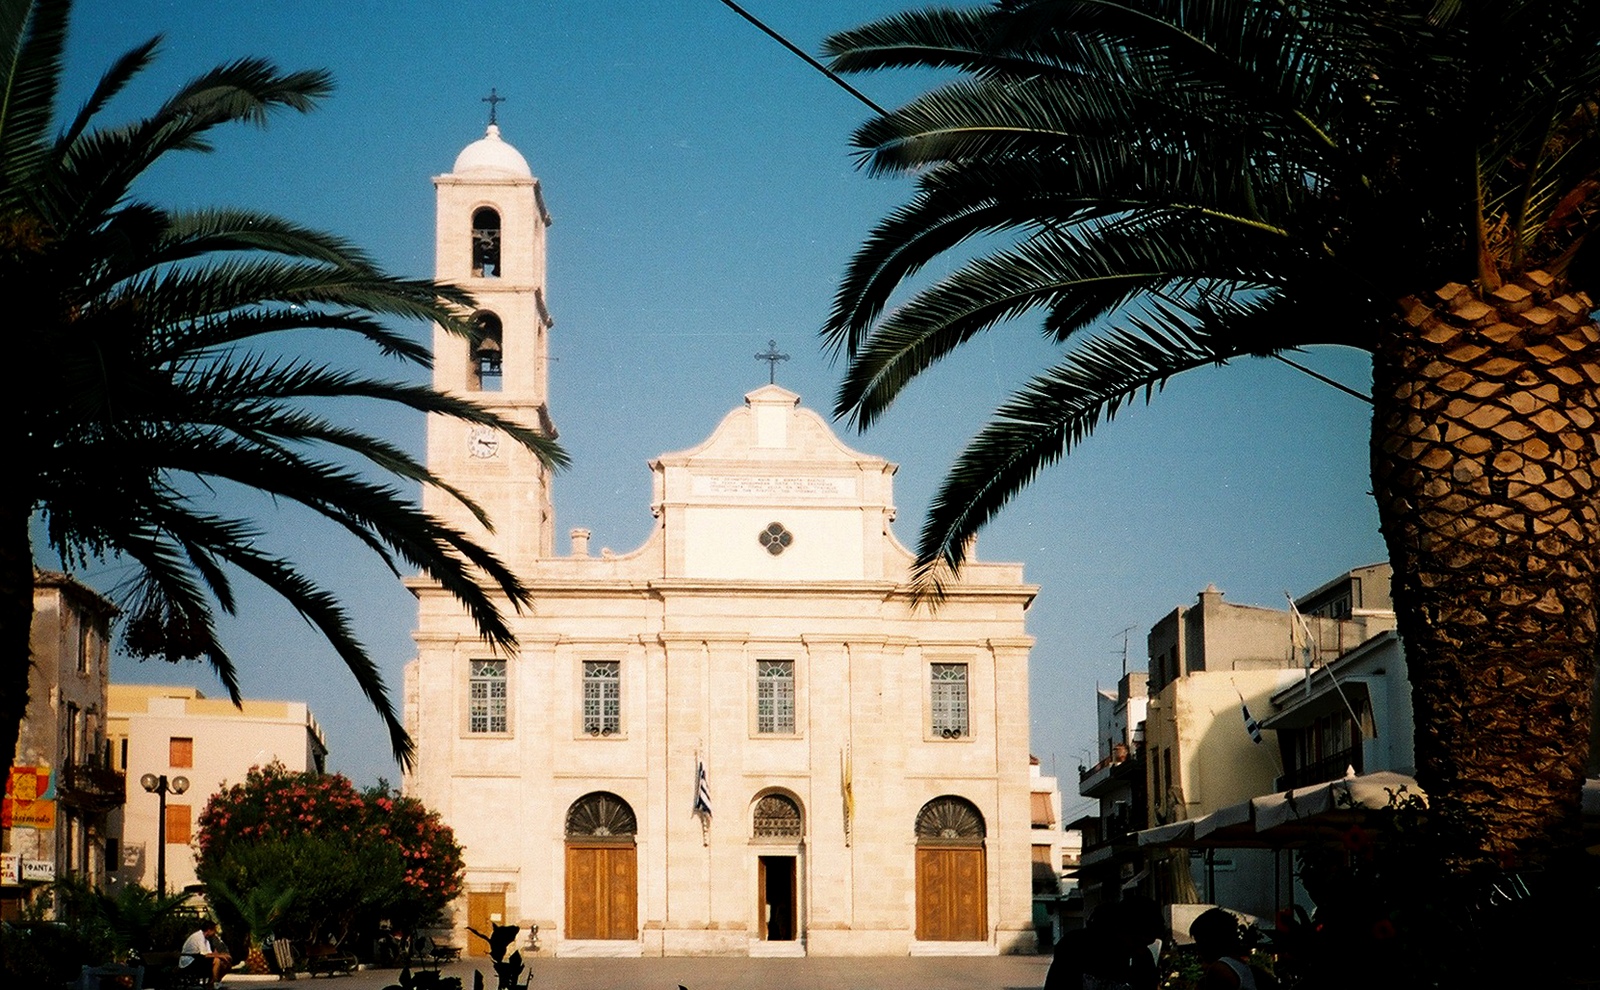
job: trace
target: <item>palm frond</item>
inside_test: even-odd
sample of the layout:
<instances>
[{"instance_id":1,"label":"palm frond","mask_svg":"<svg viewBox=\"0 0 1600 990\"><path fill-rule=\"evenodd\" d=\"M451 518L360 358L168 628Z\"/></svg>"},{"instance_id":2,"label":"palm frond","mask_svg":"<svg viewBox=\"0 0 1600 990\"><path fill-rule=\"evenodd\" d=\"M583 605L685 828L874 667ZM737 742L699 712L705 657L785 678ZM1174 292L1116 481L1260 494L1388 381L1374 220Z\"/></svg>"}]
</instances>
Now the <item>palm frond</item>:
<instances>
[{"instance_id":1,"label":"palm frond","mask_svg":"<svg viewBox=\"0 0 1600 990\"><path fill-rule=\"evenodd\" d=\"M837 32L822 42L822 53L831 60L830 67L837 72L864 72L895 68L920 67L955 68L976 72L995 65L988 40L991 29L991 13L983 8L935 8L902 12L854 29ZM1029 64L1026 60L1018 60L1017 70L1026 70Z\"/></svg>"},{"instance_id":2,"label":"palm frond","mask_svg":"<svg viewBox=\"0 0 1600 990\"><path fill-rule=\"evenodd\" d=\"M1250 299L1210 298L1183 305L1156 303L1128 316L1122 328L1099 334L1074 349L1058 365L1034 379L995 412L994 419L969 443L947 475L931 505L919 539L913 582L923 595L935 595L941 577L961 564L968 541L1045 468L1055 463L1142 394L1147 401L1177 375L1196 368L1220 364L1241 356L1276 353L1280 345L1270 335L1241 328L1270 326L1288 316L1295 306L1281 297L1266 295Z\"/></svg>"},{"instance_id":3,"label":"palm frond","mask_svg":"<svg viewBox=\"0 0 1600 990\"><path fill-rule=\"evenodd\" d=\"M1230 270L1240 287L1265 287L1278 282L1270 268L1250 273L1245 265L1286 258L1285 254L1266 254L1252 242L1253 234L1198 219L1132 228L1112 223L1043 232L1014 249L973 260L884 317L854 356L838 394L835 411L864 428L882 414L911 379L976 334L1033 309L1046 307L1057 310L1052 326L1063 339L1138 293L1154 294L1201 279L1217 267Z\"/></svg>"},{"instance_id":4,"label":"palm frond","mask_svg":"<svg viewBox=\"0 0 1600 990\"><path fill-rule=\"evenodd\" d=\"M133 78L153 61L159 49L161 38L157 35L120 56L102 76L91 95L65 130L57 139L56 146L58 153L70 147L83 133L97 114L126 87Z\"/></svg>"},{"instance_id":5,"label":"palm frond","mask_svg":"<svg viewBox=\"0 0 1600 990\"><path fill-rule=\"evenodd\" d=\"M332 645L386 724L397 758L408 762L412 751L377 669L360 645L337 598L291 563L258 548L262 527L249 510L232 517L212 511L218 492L238 488L278 503L297 505L326 521L394 573L422 571L462 603L491 647L504 651L516 643L502 608L526 608L530 594L506 564L469 534L417 506L413 485L439 490L486 529L493 525L481 506L399 445L344 423L334 411L345 398L491 426L536 455L544 469L560 469L568 460L556 441L469 399L344 368L321 345L337 338L420 367L432 361L428 349L392 325L394 319L423 320L470 339L473 298L461 288L388 275L352 242L268 215L242 210L169 211L131 195L149 166L172 152L208 149L214 129L229 123L263 123L276 110L308 111L331 88L326 72L285 72L263 59L242 59L201 74L146 117L107 127L98 122L110 103L156 52L151 41L115 62L59 137L46 139L69 5L63 0L0 0L0 148L6 156L2 199L11 225L0 281L28 298L19 315L21 360L35 370L16 411L25 501L44 518L46 538L68 563L108 557L132 563L125 640L139 657L208 661L235 702L241 697L234 663L218 637L214 612L234 613L240 574L287 600Z\"/></svg>"},{"instance_id":6,"label":"palm frond","mask_svg":"<svg viewBox=\"0 0 1600 990\"><path fill-rule=\"evenodd\" d=\"M50 148L48 133L54 109L71 6L69 0L5 0L0 9L0 164L4 171L4 185L0 187L0 205L10 206L46 160Z\"/></svg>"}]
</instances>

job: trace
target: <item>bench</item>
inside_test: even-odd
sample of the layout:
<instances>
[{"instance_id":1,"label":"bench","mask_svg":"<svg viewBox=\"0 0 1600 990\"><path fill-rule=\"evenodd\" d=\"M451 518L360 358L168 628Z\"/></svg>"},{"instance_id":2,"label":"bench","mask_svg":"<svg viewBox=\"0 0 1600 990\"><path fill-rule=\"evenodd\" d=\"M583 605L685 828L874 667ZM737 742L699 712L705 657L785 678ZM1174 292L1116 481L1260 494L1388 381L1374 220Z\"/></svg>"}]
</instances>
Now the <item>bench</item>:
<instances>
[{"instance_id":1,"label":"bench","mask_svg":"<svg viewBox=\"0 0 1600 990\"><path fill-rule=\"evenodd\" d=\"M288 938L274 938L271 942L271 948L280 980L286 979L295 980L296 959L292 944Z\"/></svg>"},{"instance_id":2,"label":"bench","mask_svg":"<svg viewBox=\"0 0 1600 990\"><path fill-rule=\"evenodd\" d=\"M114 964L108 964L95 967L83 966L75 990L113 990L122 986L128 990L143 990L143 980L145 969L142 965L127 966Z\"/></svg>"},{"instance_id":3,"label":"bench","mask_svg":"<svg viewBox=\"0 0 1600 990\"><path fill-rule=\"evenodd\" d=\"M449 963L459 961L462 949L458 946L452 945L439 945L435 944L432 949L432 956L437 963Z\"/></svg>"},{"instance_id":4,"label":"bench","mask_svg":"<svg viewBox=\"0 0 1600 990\"><path fill-rule=\"evenodd\" d=\"M343 951L335 944L310 945L305 954L304 967L309 976L314 977L320 974L332 976L337 975L348 975L354 973L358 966L358 959L353 955Z\"/></svg>"},{"instance_id":5,"label":"bench","mask_svg":"<svg viewBox=\"0 0 1600 990\"><path fill-rule=\"evenodd\" d=\"M443 964L459 961L461 950L458 946L437 944L431 937L424 935L417 935L410 940L407 961L416 966L429 969L436 970Z\"/></svg>"},{"instance_id":6,"label":"bench","mask_svg":"<svg viewBox=\"0 0 1600 990\"><path fill-rule=\"evenodd\" d=\"M156 990L212 990L211 968L209 960L199 960L186 967L179 967L181 953L174 951L166 952L159 951L144 953L141 960L145 968L144 986Z\"/></svg>"}]
</instances>

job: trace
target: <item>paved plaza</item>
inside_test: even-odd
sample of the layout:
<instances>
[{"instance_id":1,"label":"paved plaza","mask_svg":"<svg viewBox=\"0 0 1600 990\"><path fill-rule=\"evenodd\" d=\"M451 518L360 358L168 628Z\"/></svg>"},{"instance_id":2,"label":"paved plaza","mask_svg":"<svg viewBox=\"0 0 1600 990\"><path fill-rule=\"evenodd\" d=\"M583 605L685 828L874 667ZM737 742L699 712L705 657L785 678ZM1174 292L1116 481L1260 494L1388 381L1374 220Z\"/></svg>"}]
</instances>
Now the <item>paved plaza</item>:
<instances>
[{"instance_id":1,"label":"paved plaza","mask_svg":"<svg viewBox=\"0 0 1600 990\"><path fill-rule=\"evenodd\" d=\"M615 959L569 958L532 960L529 990L674 990L681 985L689 990L1034 990L1042 986L1049 956L1002 956L998 957L788 958L704 958L682 957ZM349 976L307 978L302 975L295 983L303 990L379 990L396 982L397 969L364 970ZM445 967L444 973L461 977L465 990L472 990L473 959ZM475 964L483 974L486 989L493 990L496 981L488 959ZM223 983L245 990L269 985L231 977ZM286 990L282 981L270 985Z\"/></svg>"}]
</instances>

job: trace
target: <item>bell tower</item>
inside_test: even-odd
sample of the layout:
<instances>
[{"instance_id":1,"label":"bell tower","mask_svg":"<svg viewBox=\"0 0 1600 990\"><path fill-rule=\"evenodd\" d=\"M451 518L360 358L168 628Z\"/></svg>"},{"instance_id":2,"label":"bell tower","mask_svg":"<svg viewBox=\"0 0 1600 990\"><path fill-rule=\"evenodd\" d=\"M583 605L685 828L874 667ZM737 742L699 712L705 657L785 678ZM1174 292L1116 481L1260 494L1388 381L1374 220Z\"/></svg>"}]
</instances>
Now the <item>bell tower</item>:
<instances>
[{"instance_id":1,"label":"bell tower","mask_svg":"<svg viewBox=\"0 0 1600 990\"><path fill-rule=\"evenodd\" d=\"M553 324L546 305L546 232L550 222L538 182L521 153L502 139L493 114L484 137L462 149L450 173L436 177L436 279L468 289L478 302L473 317L484 333L476 345L437 326L433 336L435 388L473 398L503 416L553 437L556 433L547 410L547 332ZM493 432L434 415L428 423L428 465L447 482L459 487L488 512L496 531L486 536L471 516L441 493L425 489L424 508L477 535L514 569L524 560L552 555L554 524L548 472L531 453Z\"/></svg>"}]
</instances>

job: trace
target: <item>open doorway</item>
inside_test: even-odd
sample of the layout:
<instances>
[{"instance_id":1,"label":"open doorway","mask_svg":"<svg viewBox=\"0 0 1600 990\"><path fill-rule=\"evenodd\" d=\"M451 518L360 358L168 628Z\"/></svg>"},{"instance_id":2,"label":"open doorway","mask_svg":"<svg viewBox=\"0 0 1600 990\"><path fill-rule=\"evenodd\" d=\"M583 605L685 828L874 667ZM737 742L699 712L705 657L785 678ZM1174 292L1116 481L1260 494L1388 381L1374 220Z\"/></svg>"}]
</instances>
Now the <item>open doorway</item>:
<instances>
[{"instance_id":1,"label":"open doorway","mask_svg":"<svg viewBox=\"0 0 1600 990\"><path fill-rule=\"evenodd\" d=\"M760 939L771 942L794 941L796 937L797 900L796 895L796 860L794 856L760 856L758 874L759 899L758 912Z\"/></svg>"}]
</instances>

